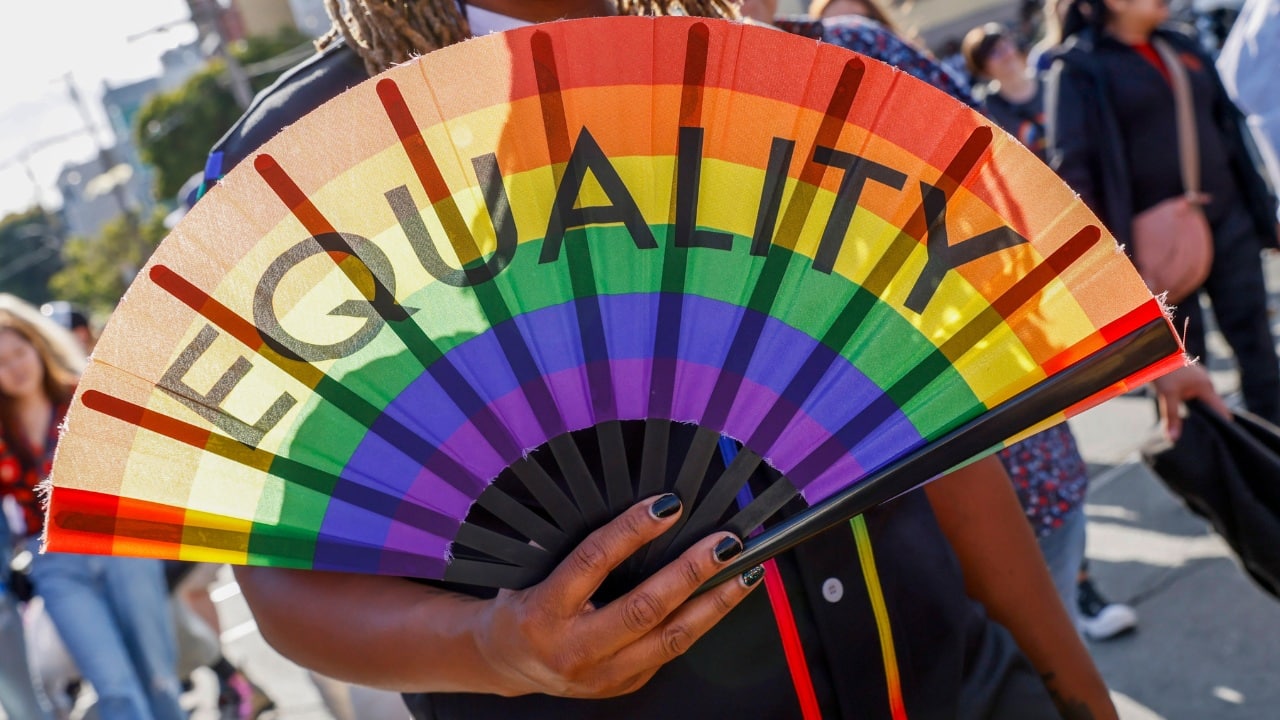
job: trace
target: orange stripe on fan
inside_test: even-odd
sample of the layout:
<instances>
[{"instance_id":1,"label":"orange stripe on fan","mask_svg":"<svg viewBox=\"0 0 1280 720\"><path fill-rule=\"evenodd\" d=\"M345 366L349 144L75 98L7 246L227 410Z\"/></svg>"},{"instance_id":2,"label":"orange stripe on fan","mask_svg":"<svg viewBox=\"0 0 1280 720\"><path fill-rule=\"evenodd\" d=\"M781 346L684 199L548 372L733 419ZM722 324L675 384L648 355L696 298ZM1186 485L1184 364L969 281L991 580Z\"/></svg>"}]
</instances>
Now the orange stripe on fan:
<instances>
[{"instance_id":1,"label":"orange stripe on fan","mask_svg":"<svg viewBox=\"0 0 1280 720\"><path fill-rule=\"evenodd\" d=\"M1052 375L1070 366L1117 340L1163 315L1157 299L1152 298L1144 303L1041 364L1046 374Z\"/></svg>"},{"instance_id":2,"label":"orange stripe on fan","mask_svg":"<svg viewBox=\"0 0 1280 720\"><path fill-rule=\"evenodd\" d=\"M335 232L333 227L314 204L270 154L263 153L254 158L254 167L288 209L303 225L311 235L317 236Z\"/></svg>"}]
</instances>

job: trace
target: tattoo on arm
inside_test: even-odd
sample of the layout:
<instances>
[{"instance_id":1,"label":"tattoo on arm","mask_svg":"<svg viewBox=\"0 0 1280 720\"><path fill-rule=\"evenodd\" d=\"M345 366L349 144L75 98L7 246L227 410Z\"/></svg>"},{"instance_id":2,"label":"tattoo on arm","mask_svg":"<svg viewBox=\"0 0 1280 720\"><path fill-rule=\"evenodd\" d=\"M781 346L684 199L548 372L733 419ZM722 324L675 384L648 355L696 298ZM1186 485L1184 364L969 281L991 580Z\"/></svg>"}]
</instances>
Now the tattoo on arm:
<instances>
[{"instance_id":1,"label":"tattoo on arm","mask_svg":"<svg viewBox=\"0 0 1280 720\"><path fill-rule=\"evenodd\" d=\"M1051 698L1064 720L1094 720L1094 715L1086 703L1080 700L1066 697L1055 687L1055 674L1050 672L1042 675L1042 680Z\"/></svg>"}]
</instances>

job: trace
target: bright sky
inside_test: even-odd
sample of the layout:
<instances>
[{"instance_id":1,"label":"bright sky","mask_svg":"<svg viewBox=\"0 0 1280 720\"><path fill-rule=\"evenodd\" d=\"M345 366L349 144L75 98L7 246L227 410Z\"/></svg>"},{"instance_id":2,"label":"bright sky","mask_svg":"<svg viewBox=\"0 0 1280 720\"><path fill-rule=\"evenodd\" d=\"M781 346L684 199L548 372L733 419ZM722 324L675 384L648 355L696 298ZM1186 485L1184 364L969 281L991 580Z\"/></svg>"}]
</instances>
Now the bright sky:
<instances>
[{"instance_id":1,"label":"bright sky","mask_svg":"<svg viewBox=\"0 0 1280 720\"><path fill-rule=\"evenodd\" d=\"M100 101L104 80L114 86L160 74L159 56L164 50L194 40L196 31L189 22L127 42L126 37L171 22L190 17L185 0L40 0L25 3L7 3L5 40L0 43L0 215L32 207L38 194L20 160L24 153L30 154L27 165L39 184L39 198L48 209L59 203L53 184L63 163L90 160L96 155L92 138L82 131L70 139L39 149L32 149L47 139L84 130L84 123L69 96L64 76L68 74L93 114L102 142L113 141Z\"/></svg>"}]
</instances>

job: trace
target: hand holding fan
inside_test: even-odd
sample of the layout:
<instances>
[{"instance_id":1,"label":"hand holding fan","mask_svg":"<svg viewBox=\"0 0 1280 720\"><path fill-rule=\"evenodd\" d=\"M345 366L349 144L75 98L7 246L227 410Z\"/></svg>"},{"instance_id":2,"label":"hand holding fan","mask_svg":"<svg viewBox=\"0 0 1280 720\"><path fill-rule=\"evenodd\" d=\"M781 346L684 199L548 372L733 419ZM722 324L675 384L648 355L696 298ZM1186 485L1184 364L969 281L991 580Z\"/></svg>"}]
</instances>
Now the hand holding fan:
<instances>
[{"instance_id":1,"label":"hand holding fan","mask_svg":"<svg viewBox=\"0 0 1280 720\"><path fill-rule=\"evenodd\" d=\"M54 468L47 548L402 575L505 587L534 584L587 533L639 498L672 490L686 503L681 523L629 569L642 576L697 538L724 526L742 535L769 524L727 572L735 572L1046 422L1055 422L1183 363L1162 308L1084 205L1020 144L938 91L873 60L772 30L707 20L618 18L541 25L455 45L385 73L335 99L278 136L223 181L161 246L121 303L80 386ZM733 500L766 463L773 479L740 508ZM744 446L727 467L715 466L721 434ZM782 506L800 499L808 509L778 521Z\"/></svg>"}]
</instances>

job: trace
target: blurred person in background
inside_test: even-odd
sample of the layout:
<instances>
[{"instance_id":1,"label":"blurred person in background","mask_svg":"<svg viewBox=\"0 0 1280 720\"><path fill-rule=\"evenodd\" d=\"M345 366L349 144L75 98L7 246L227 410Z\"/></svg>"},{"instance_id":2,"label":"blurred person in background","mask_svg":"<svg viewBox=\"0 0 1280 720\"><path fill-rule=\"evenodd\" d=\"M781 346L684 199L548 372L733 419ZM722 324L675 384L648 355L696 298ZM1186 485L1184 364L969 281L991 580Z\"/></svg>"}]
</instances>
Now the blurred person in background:
<instances>
[{"instance_id":1,"label":"blurred person in background","mask_svg":"<svg viewBox=\"0 0 1280 720\"><path fill-rule=\"evenodd\" d=\"M1280 71L1280 0L1246 0L1218 58L1217 65L1227 91L1240 110L1246 114L1250 131L1274 193L1280 191L1280 87L1276 84Z\"/></svg>"},{"instance_id":2,"label":"blurred person in background","mask_svg":"<svg viewBox=\"0 0 1280 720\"><path fill-rule=\"evenodd\" d=\"M820 20L843 16L857 16L872 20L887 28L895 28L894 24L888 13L879 0L812 0L807 11L812 19ZM771 3L776 7L776 0Z\"/></svg>"},{"instance_id":3,"label":"blurred person in background","mask_svg":"<svg viewBox=\"0 0 1280 720\"><path fill-rule=\"evenodd\" d=\"M41 305L40 310L41 314L51 319L60 326L68 330L77 340L86 356L92 353L96 340L96 335L87 315L80 309L67 301L54 301Z\"/></svg>"},{"instance_id":4,"label":"blurred person in background","mask_svg":"<svg viewBox=\"0 0 1280 720\"><path fill-rule=\"evenodd\" d=\"M1164 201L1185 195L1179 158L1174 94L1168 69L1150 41L1157 37L1174 50L1190 81L1197 132L1203 210L1213 237L1213 265L1203 289L1211 300L1219 328L1236 356L1245 407L1273 423L1280 422L1280 369L1270 328L1260 251L1276 246L1275 201L1251 161L1240 128L1240 114L1227 96L1212 63L1193 39L1163 26L1169 14L1168 0L1068 0L1064 24L1065 44L1057 51L1046 80L1048 162L1099 216L1123 246L1132 247L1134 217ZM1175 308L1174 326L1185 329L1188 354L1202 358L1207 355L1205 324L1197 294L1191 295Z\"/></svg>"},{"instance_id":5,"label":"blurred person in background","mask_svg":"<svg viewBox=\"0 0 1280 720\"><path fill-rule=\"evenodd\" d=\"M961 50L967 69L974 81L983 105L984 114L1016 138L1043 161L1045 157L1044 128L1045 124L1042 88L1039 79L1007 29L999 23L990 23L973 29L965 35Z\"/></svg>"},{"instance_id":6,"label":"blurred person in background","mask_svg":"<svg viewBox=\"0 0 1280 720\"><path fill-rule=\"evenodd\" d=\"M1063 20L1069 0L1044 0L1040 16L1041 28L1040 36L1028 53L1028 64L1039 74L1047 70L1052 60L1051 51L1061 45L1063 38Z\"/></svg>"},{"instance_id":7,"label":"blurred person in background","mask_svg":"<svg viewBox=\"0 0 1280 720\"><path fill-rule=\"evenodd\" d=\"M27 648L22 618L10 584L11 576L10 566L13 540L5 511L0 507L0 707L11 720L26 718L37 720L48 717L44 699L38 693L27 659Z\"/></svg>"},{"instance_id":8,"label":"blurred person in background","mask_svg":"<svg viewBox=\"0 0 1280 720\"><path fill-rule=\"evenodd\" d=\"M48 553L34 555L30 569L31 579L70 654L97 694L96 713L101 720L181 720L187 716L180 706L173 625L166 601L162 567L158 560ZM48 476L61 422L65 415L84 363L83 353L69 333L14 296L0 295L0 496L13 499L19 509L15 531L33 546L43 529L44 518L37 487Z\"/></svg>"}]
</instances>

